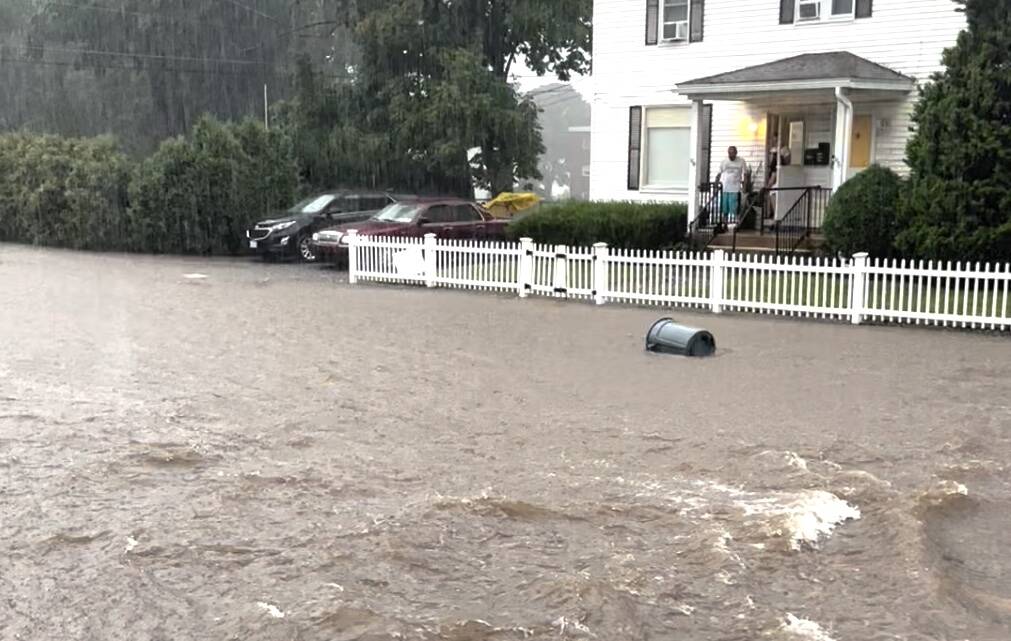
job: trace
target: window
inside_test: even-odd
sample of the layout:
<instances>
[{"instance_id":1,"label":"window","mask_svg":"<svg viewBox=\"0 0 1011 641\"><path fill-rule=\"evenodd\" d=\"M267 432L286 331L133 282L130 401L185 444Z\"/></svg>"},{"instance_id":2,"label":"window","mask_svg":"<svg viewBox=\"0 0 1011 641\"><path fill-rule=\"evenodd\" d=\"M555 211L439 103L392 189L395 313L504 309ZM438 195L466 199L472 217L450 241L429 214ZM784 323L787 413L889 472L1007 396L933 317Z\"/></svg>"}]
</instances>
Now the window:
<instances>
[{"instance_id":1,"label":"window","mask_svg":"<svg viewBox=\"0 0 1011 641\"><path fill-rule=\"evenodd\" d=\"M645 187L665 189L686 188L688 184L690 149L690 130L691 108L652 108L646 110L643 143L645 148L643 173L645 177Z\"/></svg>"},{"instance_id":2,"label":"window","mask_svg":"<svg viewBox=\"0 0 1011 641\"><path fill-rule=\"evenodd\" d=\"M446 205L436 205L429 208L423 215L431 224L442 224L454 222L454 215L452 209Z\"/></svg>"},{"instance_id":3,"label":"window","mask_svg":"<svg viewBox=\"0 0 1011 641\"><path fill-rule=\"evenodd\" d=\"M822 0L800 0L798 3L798 8L797 21L815 21L820 19L821 15L821 6Z\"/></svg>"},{"instance_id":4,"label":"window","mask_svg":"<svg viewBox=\"0 0 1011 641\"><path fill-rule=\"evenodd\" d=\"M646 30L645 45L656 45L660 42L702 42L704 33L705 0L646 0L645 24Z\"/></svg>"},{"instance_id":5,"label":"window","mask_svg":"<svg viewBox=\"0 0 1011 641\"><path fill-rule=\"evenodd\" d=\"M853 17L855 1L853 0L832 0L832 8L831 12L833 17Z\"/></svg>"},{"instance_id":6,"label":"window","mask_svg":"<svg viewBox=\"0 0 1011 641\"><path fill-rule=\"evenodd\" d=\"M845 20L871 18L873 14L873 0L780 0L780 24L816 22L826 19Z\"/></svg>"},{"instance_id":7,"label":"window","mask_svg":"<svg viewBox=\"0 0 1011 641\"><path fill-rule=\"evenodd\" d=\"M364 197L362 200L362 209L368 211L379 210L386 206L390 201L385 197Z\"/></svg>"},{"instance_id":8,"label":"window","mask_svg":"<svg viewBox=\"0 0 1011 641\"><path fill-rule=\"evenodd\" d=\"M454 220L457 222L475 222L481 220L481 218L477 211L469 205L458 205L453 207L454 213Z\"/></svg>"},{"instance_id":9,"label":"window","mask_svg":"<svg viewBox=\"0 0 1011 641\"><path fill-rule=\"evenodd\" d=\"M688 41L689 8L689 0L663 0L663 19L661 25L661 40L668 41Z\"/></svg>"}]
</instances>

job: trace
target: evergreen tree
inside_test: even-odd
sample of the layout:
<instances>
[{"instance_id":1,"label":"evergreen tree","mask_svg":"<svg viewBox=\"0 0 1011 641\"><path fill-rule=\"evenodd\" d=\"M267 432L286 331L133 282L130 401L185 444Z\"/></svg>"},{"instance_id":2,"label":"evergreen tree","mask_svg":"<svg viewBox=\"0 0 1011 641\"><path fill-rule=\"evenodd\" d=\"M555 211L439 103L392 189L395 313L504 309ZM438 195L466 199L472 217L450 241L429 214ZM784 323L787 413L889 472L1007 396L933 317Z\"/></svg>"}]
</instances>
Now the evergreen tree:
<instances>
[{"instance_id":1,"label":"evergreen tree","mask_svg":"<svg viewBox=\"0 0 1011 641\"><path fill-rule=\"evenodd\" d=\"M960 34L956 45L945 52L943 59L946 69L932 78L932 82L924 87L913 117L915 132L907 147L908 162L912 170L910 186L901 210L902 231L895 242L900 251L913 256L938 259L971 260L1011 259L1011 0L956 0L966 15L969 28Z\"/></svg>"}]
</instances>

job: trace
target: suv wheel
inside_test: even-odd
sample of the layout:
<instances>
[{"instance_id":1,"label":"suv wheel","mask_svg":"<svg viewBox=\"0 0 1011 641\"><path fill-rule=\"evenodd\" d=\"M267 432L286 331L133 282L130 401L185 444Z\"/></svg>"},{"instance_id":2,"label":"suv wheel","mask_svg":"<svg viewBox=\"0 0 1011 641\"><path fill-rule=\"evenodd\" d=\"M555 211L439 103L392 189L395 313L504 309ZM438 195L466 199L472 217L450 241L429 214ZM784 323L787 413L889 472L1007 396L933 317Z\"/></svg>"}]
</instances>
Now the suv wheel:
<instances>
[{"instance_id":1,"label":"suv wheel","mask_svg":"<svg viewBox=\"0 0 1011 641\"><path fill-rule=\"evenodd\" d=\"M306 235L299 238L297 245L298 257L301 262L312 263L316 262L318 258L312 247L312 241L310 236Z\"/></svg>"}]
</instances>

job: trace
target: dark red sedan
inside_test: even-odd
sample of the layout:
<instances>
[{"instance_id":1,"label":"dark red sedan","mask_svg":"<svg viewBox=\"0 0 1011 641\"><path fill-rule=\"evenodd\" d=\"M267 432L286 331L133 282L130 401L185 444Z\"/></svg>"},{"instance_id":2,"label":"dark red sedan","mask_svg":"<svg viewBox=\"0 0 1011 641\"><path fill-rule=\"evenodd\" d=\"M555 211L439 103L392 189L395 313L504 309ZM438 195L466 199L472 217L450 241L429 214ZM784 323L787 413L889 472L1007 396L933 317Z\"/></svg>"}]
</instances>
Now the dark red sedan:
<instances>
[{"instance_id":1,"label":"dark red sedan","mask_svg":"<svg viewBox=\"0 0 1011 641\"><path fill-rule=\"evenodd\" d=\"M493 219L491 215L475 203L458 199L418 199L391 204L367 221L344 224L323 230L313 235L313 245L318 255L332 261L345 262L347 255L347 231L354 229L361 235L400 237L421 237L433 232L440 238L490 240L504 240L507 221Z\"/></svg>"}]
</instances>

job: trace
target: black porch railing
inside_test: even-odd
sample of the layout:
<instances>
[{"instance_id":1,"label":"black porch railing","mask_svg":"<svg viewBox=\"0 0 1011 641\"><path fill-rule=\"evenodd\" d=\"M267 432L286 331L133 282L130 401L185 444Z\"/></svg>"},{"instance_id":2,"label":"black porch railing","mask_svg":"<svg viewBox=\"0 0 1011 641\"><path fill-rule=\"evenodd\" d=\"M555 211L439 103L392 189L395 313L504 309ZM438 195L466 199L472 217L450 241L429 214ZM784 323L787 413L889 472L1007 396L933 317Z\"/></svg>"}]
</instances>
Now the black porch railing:
<instances>
[{"instance_id":1,"label":"black porch railing","mask_svg":"<svg viewBox=\"0 0 1011 641\"><path fill-rule=\"evenodd\" d=\"M764 188L757 190L747 190L739 196L735 208L728 199L724 199L722 187L719 183L703 183L699 187L696 199L697 216L690 226L690 236L697 249L706 250L717 235L732 232L732 250L736 252L739 234L757 230L760 235L767 233L776 235L776 254L789 254L794 252L806 238L822 227L828 202L831 196L831 190L817 186L773 188ZM784 215L778 216L777 206L788 209Z\"/></svg>"},{"instance_id":2,"label":"black porch railing","mask_svg":"<svg viewBox=\"0 0 1011 641\"><path fill-rule=\"evenodd\" d=\"M775 222L776 248L776 254L793 254L802 242L810 236L813 231L820 229L824 221L824 216L828 201L831 195L831 190L820 187L793 188L802 192L799 197L785 214Z\"/></svg>"}]
</instances>

